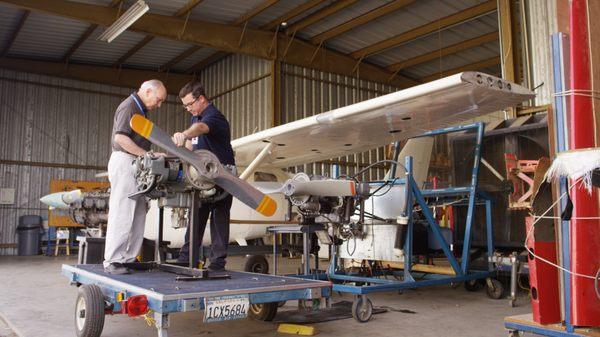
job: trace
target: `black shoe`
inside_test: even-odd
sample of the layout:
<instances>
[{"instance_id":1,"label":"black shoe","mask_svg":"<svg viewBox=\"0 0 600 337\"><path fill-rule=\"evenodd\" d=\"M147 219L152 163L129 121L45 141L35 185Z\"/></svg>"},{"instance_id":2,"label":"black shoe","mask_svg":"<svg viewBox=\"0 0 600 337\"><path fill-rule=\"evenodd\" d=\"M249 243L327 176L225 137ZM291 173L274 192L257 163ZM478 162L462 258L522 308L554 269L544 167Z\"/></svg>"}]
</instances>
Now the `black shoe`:
<instances>
[{"instance_id":1,"label":"black shoe","mask_svg":"<svg viewBox=\"0 0 600 337\"><path fill-rule=\"evenodd\" d=\"M117 275L129 274L131 273L130 269L129 269L125 267L120 263L112 263L108 265L110 266L104 268L105 272L110 274Z\"/></svg>"}]
</instances>

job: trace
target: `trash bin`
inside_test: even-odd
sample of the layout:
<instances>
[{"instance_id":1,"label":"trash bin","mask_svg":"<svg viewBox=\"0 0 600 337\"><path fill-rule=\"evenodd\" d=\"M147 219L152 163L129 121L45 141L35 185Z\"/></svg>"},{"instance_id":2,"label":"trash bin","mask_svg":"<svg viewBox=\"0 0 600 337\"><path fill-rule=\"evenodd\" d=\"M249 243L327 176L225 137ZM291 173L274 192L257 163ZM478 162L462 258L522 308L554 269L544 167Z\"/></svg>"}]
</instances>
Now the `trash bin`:
<instances>
[{"instance_id":1,"label":"trash bin","mask_svg":"<svg viewBox=\"0 0 600 337\"><path fill-rule=\"evenodd\" d=\"M19 223L17 227L18 241L18 255L21 256L38 255L40 251L40 244L41 246L40 236L43 226L42 221L42 217L34 215L19 216Z\"/></svg>"}]
</instances>

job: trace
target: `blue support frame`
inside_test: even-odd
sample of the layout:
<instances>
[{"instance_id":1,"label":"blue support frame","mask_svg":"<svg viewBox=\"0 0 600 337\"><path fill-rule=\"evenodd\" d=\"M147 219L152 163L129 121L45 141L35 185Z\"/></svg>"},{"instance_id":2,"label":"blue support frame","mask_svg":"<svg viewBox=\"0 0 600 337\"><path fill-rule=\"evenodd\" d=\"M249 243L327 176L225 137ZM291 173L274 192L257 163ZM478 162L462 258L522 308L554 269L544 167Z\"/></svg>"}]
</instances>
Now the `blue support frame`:
<instances>
[{"instance_id":1,"label":"blue support frame","mask_svg":"<svg viewBox=\"0 0 600 337\"><path fill-rule=\"evenodd\" d=\"M332 259L326 274L304 275L299 277L366 283L365 287L339 283L333 283L333 291L363 295L371 293L454 283L490 277L494 271L493 263L488 264L488 270L481 270L477 271L469 270L469 255L476 202L484 202L486 212L487 250L488 258L492 257L494 249L491 215L491 199L488 195L477 189L478 176L481 157L484 129L483 123L475 123L467 125L459 126L430 131L418 137L425 137L463 131L476 131L476 142L470 186L441 189L420 190L413 176L413 157L405 158L406 177L402 179L395 179L394 184L405 184L405 216L408 220L407 236L404 245L405 262L402 274L393 273L381 273L373 276L386 276L390 274L394 276L403 276L402 280L391 279L353 275L337 271L337 258L334 250L332 253ZM456 275L429 274L413 272L411 268L411 262L413 258L413 235L414 223L412 215L414 203L419 205L435 237L454 271ZM462 197L468 195L468 212L465 227L464 245L461 257L462 263L457 260L443 236L441 228L433 216L425 199L434 197L447 198L453 198ZM417 282L413 274L419 274L420 278Z\"/></svg>"},{"instance_id":2,"label":"blue support frame","mask_svg":"<svg viewBox=\"0 0 600 337\"><path fill-rule=\"evenodd\" d=\"M555 92L562 92L566 89L564 85L566 80L564 65L569 63L564 60L564 56L569 57L564 51L566 36L561 33L552 34L552 44L554 75L554 88ZM555 105L556 111L555 118L556 142L555 144L556 152L560 152L568 150L568 140L567 136L568 130L566 116L567 102L565 97L559 95L555 97ZM571 322L571 276L567 273L562 273L563 284L565 325L567 332L573 332L574 328ZM570 270L571 266L570 247L570 227L568 221L561 221L560 228L562 240L561 242L562 254L561 259L563 267ZM561 195L567 191L567 183L566 179L562 178L559 184L559 193ZM566 200L561 200L560 205L563 210L566 205Z\"/></svg>"}]
</instances>

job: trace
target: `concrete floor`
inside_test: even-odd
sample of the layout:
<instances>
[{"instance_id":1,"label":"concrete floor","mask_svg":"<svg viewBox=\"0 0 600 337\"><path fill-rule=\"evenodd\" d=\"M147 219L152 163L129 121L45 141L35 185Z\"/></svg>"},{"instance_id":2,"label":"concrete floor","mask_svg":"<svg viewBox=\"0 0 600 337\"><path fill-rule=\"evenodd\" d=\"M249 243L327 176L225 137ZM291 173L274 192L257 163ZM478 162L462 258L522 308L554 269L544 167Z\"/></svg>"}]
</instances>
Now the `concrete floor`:
<instances>
[{"instance_id":1,"label":"concrete floor","mask_svg":"<svg viewBox=\"0 0 600 337\"><path fill-rule=\"evenodd\" d=\"M518 307L510 308L507 300L493 300L488 298L483 290L472 293L465 291L462 286L455 289L448 286L441 286L405 291L402 295L396 292L370 295L375 307L382 306L400 310L412 310L415 314L392 311L374 316L370 323L362 324L350 319L314 324L320 336L368 336L372 337L421 336L467 337L474 336L507 336L502 320L505 316L526 313L531 311L527 295L522 292L517 302ZM0 256L0 337L35 337L39 336L54 337L75 336L73 317L74 304L77 292L77 288L69 285L67 279L60 274L60 268L62 263L75 264L76 257L30 257ZM184 336L286 336L277 333L277 324L246 319L221 323L203 324L201 312L171 314L170 337ZM123 315L107 316L102 336L157 336L155 329L147 325L142 318L133 319ZM300 261L285 259L283 263L286 272L297 270ZM243 260L237 256L229 259L229 269L240 270ZM352 296L335 294L333 301L352 300ZM288 303L280 310L293 310L296 304Z\"/></svg>"}]
</instances>

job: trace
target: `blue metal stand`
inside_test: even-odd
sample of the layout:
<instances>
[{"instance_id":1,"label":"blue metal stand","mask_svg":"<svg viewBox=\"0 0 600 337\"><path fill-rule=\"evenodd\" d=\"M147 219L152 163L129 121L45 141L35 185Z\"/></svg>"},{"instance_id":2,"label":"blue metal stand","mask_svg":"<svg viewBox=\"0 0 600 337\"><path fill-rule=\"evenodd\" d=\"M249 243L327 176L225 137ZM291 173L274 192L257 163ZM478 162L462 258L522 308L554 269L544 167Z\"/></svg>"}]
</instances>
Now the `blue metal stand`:
<instances>
[{"instance_id":1,"label":"blue metal stand","mask_svg":"<svg viewBox=\"0 0 600 337\"><path fill-rule=\"evenodd\" d=\"M441 189L420 190L413 176L413 157L405 157L406 177L391 182L395 185L405 185L405 211L404 218L408 219L406 239L404 246L404 270L383 270L373 271L373 275L368 277L352 273L348 273L338 269L336 248L331 249L331 261L326 273L311 275L299 275L302 277L329 280L333 282L333 291L343 292L358 295L355 302L362 303L366 301L365 295L376 292L393 291L428 286L456 283L478 279L490 278L495 270L492 263L488 262L487 270L471 270L469 264L472 232L476 205L485 205L486 217L487 253L490 262L494 249L491 215L491 198L477 187L484 127L483 123L474 123L469 125L446 128L425 133L421 137L433 136L455 132L470 131L476 131L476 144L470 186ZM413 206L419 206L435 239L441 248L455 275L427 273L412 270L413 256L413 246L415 222L413 218ZM468 207L462 253L460 262L455 256L442 234L442 230L431 211L427 200L432 199L455 202L465 198L469 199L466 205Z\"/></svg>"}]
</instances>

